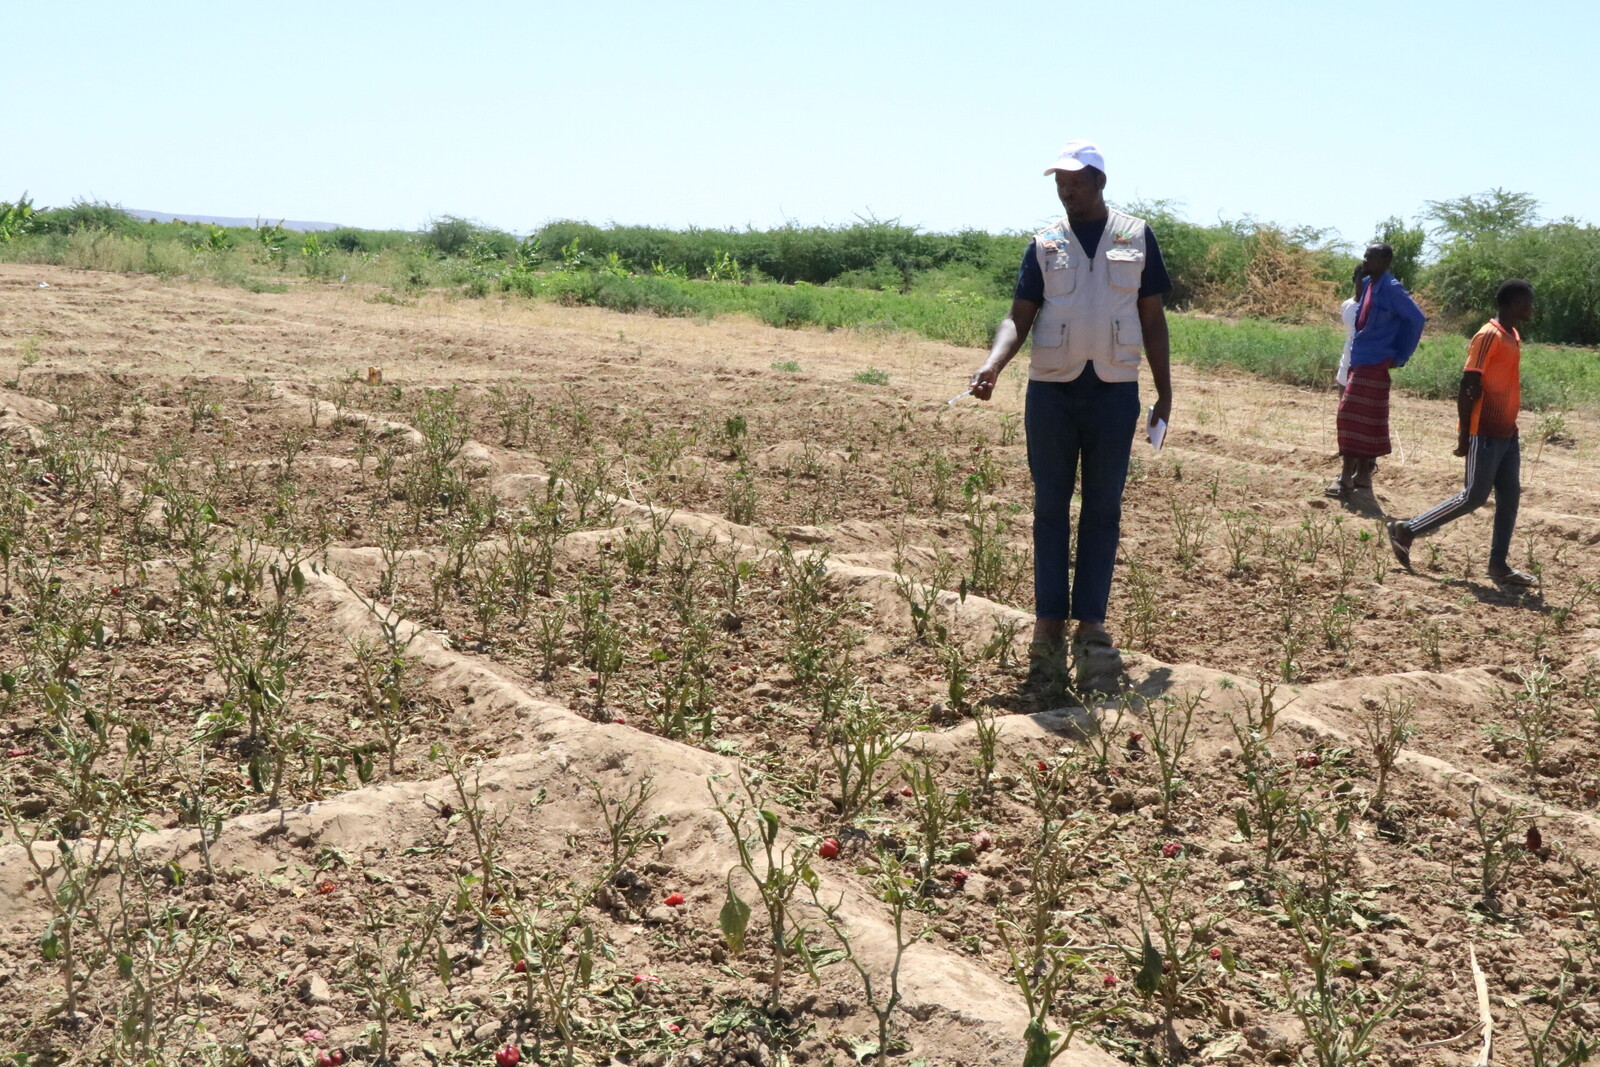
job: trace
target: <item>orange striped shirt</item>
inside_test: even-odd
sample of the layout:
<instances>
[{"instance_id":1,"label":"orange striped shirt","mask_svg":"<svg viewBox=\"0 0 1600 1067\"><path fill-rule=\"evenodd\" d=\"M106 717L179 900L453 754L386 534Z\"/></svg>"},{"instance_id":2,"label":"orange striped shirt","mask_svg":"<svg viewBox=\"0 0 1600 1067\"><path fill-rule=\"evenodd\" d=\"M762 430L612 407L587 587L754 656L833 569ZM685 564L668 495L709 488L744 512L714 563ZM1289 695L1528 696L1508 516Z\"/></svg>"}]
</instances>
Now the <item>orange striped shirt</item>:
<instances>
[{"instance_id":1,"label":"orange striped shirt","mask_svg":"<svg viewBox=\"0 0 1600 1067\"><path fill-rule=\"evenodd\" d=\"M1504 327L1496 320L1489 320L1471 340L1465 370L1481 374L1482 392L1472 408L1468 430L1469 434L1497 438L1507 438L1518 436L1517 417L1520 407L1520 336L1516 330Z\"/></svg>"}]
</instances>

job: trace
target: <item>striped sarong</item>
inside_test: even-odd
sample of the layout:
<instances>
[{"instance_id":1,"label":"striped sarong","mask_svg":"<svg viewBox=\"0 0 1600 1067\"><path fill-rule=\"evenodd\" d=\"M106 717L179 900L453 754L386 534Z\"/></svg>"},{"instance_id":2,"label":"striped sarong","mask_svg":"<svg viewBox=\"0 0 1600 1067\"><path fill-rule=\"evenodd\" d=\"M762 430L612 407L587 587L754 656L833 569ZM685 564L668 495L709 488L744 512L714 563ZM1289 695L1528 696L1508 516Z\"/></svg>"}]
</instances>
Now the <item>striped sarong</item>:
<instances>
[{"instance_id":1,"label":"striped sarong","mask_svg":"<svg viewBox=\"0 0 1600 1067\"><path fill-rule=\"evenodd\" d=\"M1388 361L1378 365L1352 366L1349 372L1349 379L1338 406L1336 422L1338 449L1342 456L1358 458L1374 458L1390 454L1392 450L1389 427L1389 405L1391 382Z\"/></svg>"}]
</instances>

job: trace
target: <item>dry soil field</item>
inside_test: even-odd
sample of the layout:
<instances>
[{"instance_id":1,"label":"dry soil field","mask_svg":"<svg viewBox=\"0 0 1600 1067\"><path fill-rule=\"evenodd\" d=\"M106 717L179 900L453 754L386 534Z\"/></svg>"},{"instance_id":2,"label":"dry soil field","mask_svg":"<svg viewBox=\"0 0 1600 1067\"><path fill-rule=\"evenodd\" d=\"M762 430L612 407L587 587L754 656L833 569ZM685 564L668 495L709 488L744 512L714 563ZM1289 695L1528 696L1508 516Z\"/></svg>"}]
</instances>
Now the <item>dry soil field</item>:
<instances>
[{"instance_id":1,"label":"dry soil field","mask_svg":"<svg viewBox=\"0 0 1600 1067\"><path fill-rule=\"evenodd\" d=\"M264 295L129 276L0 266L0 540L0 1050L19 1063L508 1063L705 1064L1020 1064L1072 1062L1472 1064L1490 1034L1495 1064L1557 1064L1578 1035L1600 1031L1600 714L1598 422L1569 414L1563 440L1525 439L1525 497L1514 562L1543 574L1539 595L1510 596L1483 578L1487 512L1416 548L1414 574L1395 567L1375 518L1418 511L1457 488L1450 406L1401 398L1376 500L1328 502L1334 395L1178 371L1175 430L1161 454L1137 445L1111 626L1132 650L1129 693L1086 710L1053 708L1022 688L1030 598L1027 482L1017 372L990 405L947 405L978 354L904 338L646 318L514 301L392 298L332 285Z\"/></svg>"}]
</instances>

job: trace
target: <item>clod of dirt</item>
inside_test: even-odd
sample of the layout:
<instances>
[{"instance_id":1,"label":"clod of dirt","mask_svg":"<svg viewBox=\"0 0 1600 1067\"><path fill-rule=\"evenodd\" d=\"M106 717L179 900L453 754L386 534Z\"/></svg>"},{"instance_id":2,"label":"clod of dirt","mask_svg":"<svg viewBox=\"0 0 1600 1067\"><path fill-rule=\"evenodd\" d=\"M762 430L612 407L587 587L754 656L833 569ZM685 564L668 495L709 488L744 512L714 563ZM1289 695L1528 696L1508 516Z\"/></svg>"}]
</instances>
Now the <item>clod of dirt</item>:
<instances>
[{"instance_id":1,"label":"clod of dirt","mask_svg":"<svg viewBox=\"0 0 1600 1067\"><path fill-rule=\"evenodd\" d=\"M333 996L330 986L323 978L315 974L310 974L302 981L299 992L303 1001L312 1007L325 1006L332 1002Z\"/></svg>"}]
</instances>

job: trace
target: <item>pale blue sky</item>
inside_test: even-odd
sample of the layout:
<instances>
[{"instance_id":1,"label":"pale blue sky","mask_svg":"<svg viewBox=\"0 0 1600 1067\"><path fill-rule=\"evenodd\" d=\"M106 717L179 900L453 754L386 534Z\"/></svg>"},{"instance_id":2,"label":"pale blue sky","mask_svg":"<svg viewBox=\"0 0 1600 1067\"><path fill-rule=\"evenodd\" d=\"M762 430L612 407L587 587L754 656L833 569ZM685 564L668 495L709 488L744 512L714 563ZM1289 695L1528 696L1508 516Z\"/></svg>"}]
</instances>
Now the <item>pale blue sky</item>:
<instances>
[{"instance_id":1,"label":"pale blue sky","mask_svg":"<svg viewBox=\"0 0 1600 1067\"><path fill-rule=\"evenodd\" d=\"M0 200L29 190L39 205L92 196L144 209L414 228L446 212L525 232L552 218L705 226L846 222L861 212L936 229L1027 229L1058 210L1042 170L1064 140L1087 136L1104 147L1113 199L1172 198L1195 220L1240 216L1337 227L1347 240L1363 241L1381 216L1415 214L1425 202L1500 186L1537 195L1547 215L1600 219L1595 5L1576 2L1203 3L1079 4L589 2L190 3L5 3L9 38L0 72L6 119L0 139Z\"/></svg>"}]
</instances>

